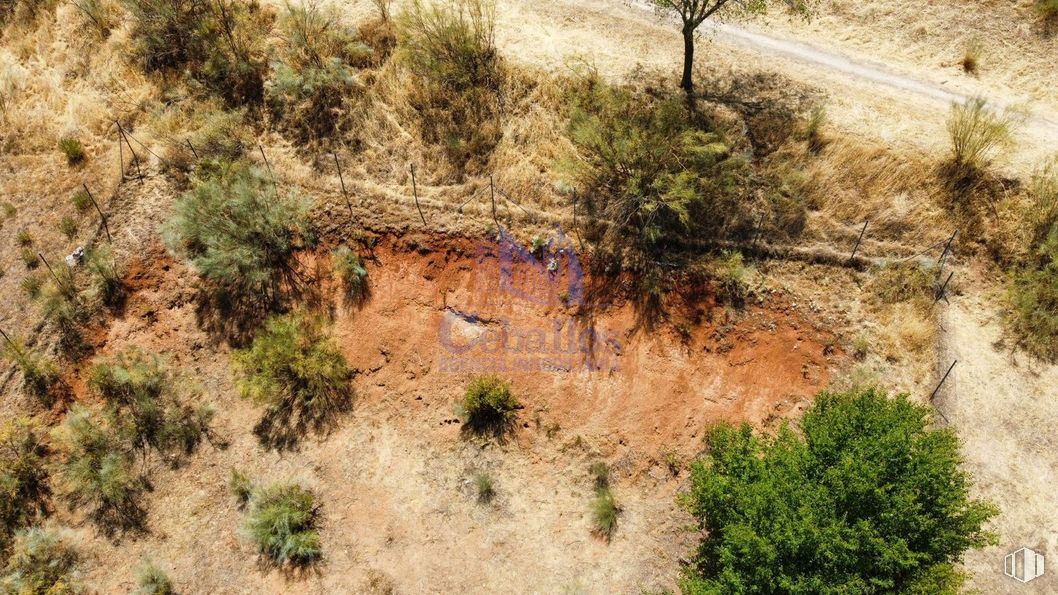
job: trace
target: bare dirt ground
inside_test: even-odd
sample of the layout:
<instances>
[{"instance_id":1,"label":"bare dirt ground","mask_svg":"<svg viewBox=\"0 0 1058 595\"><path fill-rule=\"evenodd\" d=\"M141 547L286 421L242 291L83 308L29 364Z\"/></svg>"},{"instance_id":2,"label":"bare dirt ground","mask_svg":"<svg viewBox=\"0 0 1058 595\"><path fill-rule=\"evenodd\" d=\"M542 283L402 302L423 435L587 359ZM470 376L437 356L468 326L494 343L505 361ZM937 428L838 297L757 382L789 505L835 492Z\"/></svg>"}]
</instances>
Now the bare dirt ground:
<instances>
[{"instance_id":1,"label":"bare dirt ground","mask_svg":"<svg viewBox=\"0 0 1058 595\"><path fill-rule=\"evenodd\" d=\"M1055 521L1058 499L1054 486L1058 483L1058 445L1051 430L1058 418L1058 403L1055 392L1058 382L1058 368L1042 364L1003 346L999 313L988 295L971 294L954 297L942 314L939 368L947 369L952 361L959 360L937 401L939 411L960 434L967 463L979 495L999 504L1001 512L992 529L1000 536L998 545L967 554L966 566L973 571L971 586L985 593L1052 593L1058 590L1058 576L1052 572L1025 586L1003 576L1003 556L1021 547L1030 547L1051 557L1058 549L1058 525Z\"/></svg>"},{"instance_id":2,"label":"bare dirt ground","mask_svg":"<svg viewBox=\"0 0 1058 595\"><path fill-rule=\"evenodd\" d=\"M155 470L147 533L113 541L93 537L90 523L81 526L91 561L86 579L102 592L123 592L133 585L129 561L150 557L164 566L185 592L370 592L368 584L391 585L398 592L627 592L673 586L681 558L696 539L674 499L685 477L668 466L685 462L701 448L702 431L715 421L746 421L765 426L800 409L826 384L839 356L831 334L781 291L741 313L696 301L702 317L683 337L671 326L639 331L633 306L618 302L586 318L559 300L532 301L502 288L501 261L478 250L478 242L421 236L382 242L370 262L371 296L361 309L334 303L336 338L357 374L355 408L329 436L308 436L296 450L266 451L251 431L260 413L237 397L228 371L227 348L216 349L196 322L189 272L155 248L130 272L130 285L139 289L101 342L101 353L113 353L133 344L162 354L204 389L205 399L217 408L217 445L203 447L184 468ZM512 333L500 357L523 357L535 329L548 333L536 351L549 357L570 351L568 329L594 329L615 342L593 348L613 366L509 374L524 406L510 442L490 444L461 437L455 409L470 371L447 372L443 361L477 334L472 323L445 325L454 312L476 312L480 323L504 321ZM324 565L316 572L296 577L258 566L252 547L238 533L243 517L225 484L232 467L260 481L296 479L318 491L323 505ZM614 489L623 511L618 532L609 545L591 534L588 506L592 491L588 464L608 460L614 472ZM469 479L479 470L493 475L499 495L492 505L479 505ZM544 267L514 264L515 287L533 288ZM573 364L600 361L577 344Z\"/></svg>"}]
</instances>

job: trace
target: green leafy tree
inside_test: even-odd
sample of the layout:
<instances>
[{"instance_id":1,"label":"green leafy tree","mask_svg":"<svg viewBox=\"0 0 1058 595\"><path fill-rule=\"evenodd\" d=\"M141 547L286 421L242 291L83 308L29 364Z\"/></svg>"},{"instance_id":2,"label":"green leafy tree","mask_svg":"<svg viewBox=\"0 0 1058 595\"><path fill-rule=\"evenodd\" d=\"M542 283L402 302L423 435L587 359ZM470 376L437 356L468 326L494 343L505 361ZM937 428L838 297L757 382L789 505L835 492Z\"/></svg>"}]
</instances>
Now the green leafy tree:
<instances>
[{"instance_id":1,"label":"green leafy tree","mask_svg":"<svg viewBox=\"0 0 1058 595\"><path fill-rule=\"evenodd\" d=\"M763 14L774 0L652 0L659 12L677 15L681 21L681 31L684 43L684 61L681 88L690 93L693 89L692 73L695 47L695 35L700 25L716 13L741 14ZM809 15L809 0L784 0L784 3L796 12L805 16Z\"/></svg>"},{"instance_id":2,"label":"green leafy tree","mask_svg":"<svg viewBox=\"0 0 1058 595\"><path fill-rule=\"evenodd\" d=\"M981 527L999 511L991 504L969 498L970 478L961 468L958 440L951 429L930 429L929 411L900 395L893 399L873 389L821 394L805 416L801 434L785 427L772 437L756 436L749 427L717 426L709 436L709 453L692 466L692 487L684 500L708 536L702 541L696 561L689 567L683 586L686 593L956 593L961 579L955 568L964 551L991 543L995 538Z\"/></svg>"},{"instance_id":3,"label":"green leafy tree","mask_svg":"<svg viewBox=\"0 0 1058 595\"><path fill-rule=\"evenodd\" d=\"M330 337L325 334L323 320L302 310L289 314L270 318L249 347L235 352L232 361L238 377L237 385L242 397L267 407L266 415L257 431L276 446L291 444L306 425L322 430L333 420L333 416L347 408L352 398L351 373L344 356Z\"/></svg>"}]
</instances>

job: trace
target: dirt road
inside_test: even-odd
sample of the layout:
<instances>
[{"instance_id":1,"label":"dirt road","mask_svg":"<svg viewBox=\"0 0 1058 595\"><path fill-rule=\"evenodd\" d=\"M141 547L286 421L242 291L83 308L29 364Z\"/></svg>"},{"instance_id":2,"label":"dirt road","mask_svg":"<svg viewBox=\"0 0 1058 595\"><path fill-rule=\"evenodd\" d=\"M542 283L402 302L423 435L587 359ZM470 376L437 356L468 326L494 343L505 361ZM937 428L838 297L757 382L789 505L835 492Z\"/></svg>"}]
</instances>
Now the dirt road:
<instances>
[{"instance_id":1,"label":"dirt road","mask_svg":"<svg viewBox=\"0 0 1058 595\"><path fill-rule=\"evenodd\" d=\"M696 64L719 68L748 68L777 71L799 82L826 91L828 118L838 127L879 140L894 147L909 147L939 155L947 150L946 121L951 104L977 95L985 98L998 109L1019 109L1023 121L1016 134L1017 147L1003 165L1015 173L1029 172L1058 147L1058 120L1041 104L1036 106L1017 90L992 89L979 80L949 80L945 73L919 69L910 72L883 64L879 57L851 52L847 54L821 48L802 40L771 34L754 23L712 22L702 26ZM677 77L682 57L682 42L673 22L657 15L645 0L546 0L530 3L500 0L498 39L513 58L561 68L571 57L592 60L606 74L616 77L638 65L671 69Z\"/></svg>"}]
</instances>

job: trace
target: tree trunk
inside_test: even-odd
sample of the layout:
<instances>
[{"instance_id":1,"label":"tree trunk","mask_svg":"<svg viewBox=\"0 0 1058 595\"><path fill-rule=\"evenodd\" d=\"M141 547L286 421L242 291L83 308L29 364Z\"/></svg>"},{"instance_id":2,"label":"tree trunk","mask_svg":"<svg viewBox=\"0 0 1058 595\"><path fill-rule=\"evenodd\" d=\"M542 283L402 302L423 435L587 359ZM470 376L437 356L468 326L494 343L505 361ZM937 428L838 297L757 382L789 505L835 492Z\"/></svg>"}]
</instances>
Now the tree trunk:
<instances>
[{"instance_id":1,"label":"tree trunk","mask_svg":"<svg viewBox=\"0 0 1058 595\"><path fill-rule=\"evenodd\" d=\"M684 48L684 64L682 80L680 85L687 93L691 93L693 89L692 75L692 71L694 55L694 29L687 27L683 28Z\"/></svg>"}]
</instances>

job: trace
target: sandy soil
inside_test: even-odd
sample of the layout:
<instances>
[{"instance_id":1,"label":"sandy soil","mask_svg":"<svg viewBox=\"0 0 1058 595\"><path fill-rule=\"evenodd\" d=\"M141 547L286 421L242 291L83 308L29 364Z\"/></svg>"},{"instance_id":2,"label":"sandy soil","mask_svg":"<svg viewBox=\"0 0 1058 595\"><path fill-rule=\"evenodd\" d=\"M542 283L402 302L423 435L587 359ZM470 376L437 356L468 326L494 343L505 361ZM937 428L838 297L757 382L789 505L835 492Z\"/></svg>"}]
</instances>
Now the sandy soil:
<instances>
[{"instance_id":1,"label":"sandy soil","mask_svg":"<svg viewBox=\"0 0 1058 595\"><path fill-rule=\"evenodd\" d=\"M986 593L1052 593L1058 591L1058 573L1052 572L1025 586L1003 575L1003 556L1021 547L1030 547L1046 555L1049 563L1058 553L1058 527L1055 523L1058 495L1054 488L1058 480L1058 444L1052 431L1058 412L1055 390L1058 385L1058 367L1042 364L1003 346L999 313L991 300L976 295L954 296L942 316L942 340L938 365L938 377L952 362L959 360L936 401L938 410L961 435L968 470L972 473L978 494L995 502L1002 509L992 528L999 536L999 545L968 553L965 565L974 572L969 586Z\"/></svg>"}]
</instances>

